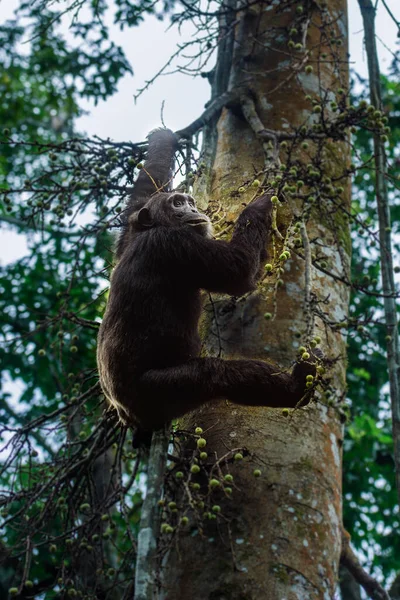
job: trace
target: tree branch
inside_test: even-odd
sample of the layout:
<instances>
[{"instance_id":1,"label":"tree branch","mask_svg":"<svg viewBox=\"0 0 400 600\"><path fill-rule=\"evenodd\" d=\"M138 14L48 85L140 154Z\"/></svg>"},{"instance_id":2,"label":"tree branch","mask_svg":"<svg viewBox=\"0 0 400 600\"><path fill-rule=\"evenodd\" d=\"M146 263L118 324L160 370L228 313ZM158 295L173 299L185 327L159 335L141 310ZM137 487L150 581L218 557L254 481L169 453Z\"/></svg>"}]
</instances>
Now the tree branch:
<instances>
[{"instance_id":1,"label":"tree branch","mask_svg":"<svg viewBox=\"0 0 400 600\"><path fill-rule=\"evenodd\" d=\"M394 298L396 291L393 268L393 258L391 236L391 223L388 193L386 181L387 169L384 142L379 135L375 134L373 138L375 155L375 169L377 202L379 225L380 255L384 301L384 307L387 336L387 360L389 376L392 417L392 425L394 448L394 457L398 498L400 504L400 382L399 375L400 355L396 303ZM379 64L375 38L375 18L376 12L371 0L358 0L363 20L364 28L370 88L370 102L379 111L382 107Z\"/></svg>"},{"instance_id":2,"label":"tree branch","mask_svg":"<svg viewBox=\"0 0 400 600\"><path fill-rule=\"evenodd\" d=\"M155 563L157 547L157 542L160 526L160 509L158 502L161 498L169 437L169 425L163 429L153 433L148 466L147 492L142 506L140 526L137 544L137 554L135 578L135 589L134 600L150 600L154 599L155 583Z\"/></svg>"},{"instance_id":3,"label":"tree branch","mask_svg":"<svg viewBox=\"0 0 400 600\"><path fill-rule=\"evenodd\" d=\"M71 232L56 230L50 225L44 224L39 228L32 219L28 222L29 221L23 221L17 218L11 216L5 215L0 215L0 223L5 223L15 227L23 231L33 231L40 232L44 231L54 236L59 236L65 238L74 238L78 237L82 235L80 231L75 232Z\"/></svg>"},{"instance_id":4,"label":"tree branch","mask_svg":"<svg viewBox=\"0 0 400 600\"><path fill-rule=\"evenodd\" d=\"M358 583L362 586L365 591L372 600L391 600L389 595L376 580L367 573L361 565L350 545L350 535L343 528L342 533L342 548L340 562L353 576Z\"/></svg>"},{"instance_id":5,"label":"tree branch","mask_svg":"<svg viewBox=\"0 0 400 600\"><path fill-rule=\"evenodd\" d=\"M36 441L40 447L48 453L50 457L54 458L55 454L53 450L36 428L32 428L30 432L32 436ZM10 417L17 423L21 420L21 416L14 412L5 399L6 398L0 398L0 408Z\"/></svg>"},{"instance_id":6,"label":"tree branch","mask_svg":"<svg viewBox=\"0 0 400 600\"><path fill-rule=\"evenodd\" d=\"M198 118L185 128L177 131L175 133L178 139L183 138L187 139L191 137L200 130L220 112L224 106L238 104L239 100L239 94L231 92L225 92L213 101L212 101L199 118Z\"/></svg>"},{"instance_id":7,"label":"tree branch","mask_svg":"<svg viewBox=\"0 0 400 600\"><path fill-rule=\"evenodd\" d=\"M394 15L391 11L387 4L385 0L382 0L383 5L384 5L386 10L400 31L400 21L397 20Z\"/></svg>"}]
</instances>

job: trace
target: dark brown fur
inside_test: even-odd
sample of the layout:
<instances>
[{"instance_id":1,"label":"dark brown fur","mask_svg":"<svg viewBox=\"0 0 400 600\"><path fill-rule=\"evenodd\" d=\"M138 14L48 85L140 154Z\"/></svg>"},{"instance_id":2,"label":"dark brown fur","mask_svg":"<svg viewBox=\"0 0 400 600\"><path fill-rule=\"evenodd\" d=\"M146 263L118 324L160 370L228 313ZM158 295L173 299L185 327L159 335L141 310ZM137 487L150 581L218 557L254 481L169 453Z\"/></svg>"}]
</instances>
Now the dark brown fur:
<instances>
[{"instance_id":1,"label":"dark brown fur","mask_svg":"<svg viewBox=\"0 0 400 600\"><path fill-rule=\"evenodd\" d=\"M255 289L271 226L272 204L269 195L263 195L245 208L238 219L230 242L213 240L208 237L208 219L193 206L191 197L170 192L158 192L139 177L127 213L118 253L119 260L112 275L108 304L98 337L98 362L101 385L108 400L117 410L121 420L129 424L139 424L146 430L157 429L170 420L206 403L223 397L240 404L279 407L294 407L304 395L306 374L315 374L315 366L309 363L297 363L291 374L279 372L277 368L261 360L225 360L218 358L200 358L200 341L197 327L201 311L200 289L238 296ZM149 155L145 168L159 187L166 188L175 145L171 133L154 132L150 138ZM180 212L172 203L181 201L185 205Z\"/></svg>"}]
</instances>

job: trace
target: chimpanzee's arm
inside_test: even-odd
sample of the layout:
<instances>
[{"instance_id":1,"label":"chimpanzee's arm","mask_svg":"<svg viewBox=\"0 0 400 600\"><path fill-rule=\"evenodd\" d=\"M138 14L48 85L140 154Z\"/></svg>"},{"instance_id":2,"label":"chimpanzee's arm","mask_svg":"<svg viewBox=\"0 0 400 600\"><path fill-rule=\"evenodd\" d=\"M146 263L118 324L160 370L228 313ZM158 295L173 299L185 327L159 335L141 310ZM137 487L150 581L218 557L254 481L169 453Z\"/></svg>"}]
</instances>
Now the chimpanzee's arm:
<instances>
[{"instance_id":1,"label":"chimpanzee's arm","mask_svg":"<svg viewBox=\"0 0 400 600\"><path fill-rule=\"evenodd\" d=\"M158 191L171 191L174 169L174 156L178 146L178 141L175 135L171 130L160 128L152 131L148 136L149 143L146 160L143 167L140 171L137 179L124 211L121 216L121 221L122 229L116 245L116 257L120 258L126 245L129 244L129 235L128 226L129 216L143 207L150 197Z\"/></svg>"},{"instance_id":2,"label":"chimpanzee's arm","mask_svg":"<svg viewBox=\"0 0 400 600\"><path fill-rule=\"evenodd\" d=\"M259 271L261 255L264 255L272 220L272 204L269 195L264 195L246 207L239 217L230 242L206 239L187 229L170 231L170 236L171 249L176 266L183 269L182 277L197 287L213 292L225 293L238 296L255 289L256 281Z\"/></svg>"}]
</instances>

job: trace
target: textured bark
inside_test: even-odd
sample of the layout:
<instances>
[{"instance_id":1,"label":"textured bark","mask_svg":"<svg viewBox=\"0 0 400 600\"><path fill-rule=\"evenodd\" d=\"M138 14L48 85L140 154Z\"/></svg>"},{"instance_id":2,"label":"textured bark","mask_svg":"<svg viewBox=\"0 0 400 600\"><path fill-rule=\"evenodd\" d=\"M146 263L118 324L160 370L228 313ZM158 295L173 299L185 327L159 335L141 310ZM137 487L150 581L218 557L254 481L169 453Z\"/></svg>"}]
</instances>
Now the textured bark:
<instances>
[{"instance_id":1,"label":"textured bark","mask_svg":"<svg viewBox=\"0 0 400 600\"><path fill-rule=\"evenodd\" d=\"M146 495L142 505L140 526L137 547L137 554L135 574L135 589L134 600L150 600L154 597L156 562L155 558L157 543L157 536L160 525L160 512L158 504L164 473L169 437L167 431L163 429L153 433L148 464Z\"/></svg>"},{"instance_id":2,"label":"textured bark","mask_svg":"<svg viewBox=\"0 0 400 600\"><path fill-rule=\"evenodd\" d=\"M200 425L206 433L208 454L225 455L228 449L246 446L251 458L230 467L236 485L231 499L220 498L223 514L230 519L229 528L222 518L204 525L204 536L195 531L180 537L171 549L164 566L163 597L169 600L203 599L256 600L328 600L333 598L337 583L341 534L341 462L342 428L337 411L320 403L296 410L287 418L277 409L243 407L220 401L182 419L181 428L190 430ZM220 58L219 72L229 72L228 92L244 86L252 91L258 114L265 127L284 133L302 125L310 110L304 94L347 86L346 42L338 51L343 61L337 72L327 60L318 67L319 74L304 75L304 67L296 75L288 68L287 33L295 14L295 6L283 9L281 5L263 3L236 15L235 42ZM305 333L307 317L304 313L305 287L305 260L293 255L285 266L284 285L278 290L276 318L267 322L262 316L266 311L273 312L274 300L270 285L266 295L256 292L242 299L213 298L215 303L206 305L204 322L205 352L210 355L257 358L274 361L288 368ZM264 167L264 148L241 114L224 108L217 125L214 157L207 182L200 182L199 191L203 204L210 198L221 203L229 220L233 221L243 202L251 200L251 193L238 196L235 191ZM339 277L348 277L350 244L347 224L332 217L317 221L312 217L307 226L309 240L317 237L324 241L333 272ZM312 292L320 300L328 298L323 308L336 322L347 318L348 287L312 266ZM343 335L325 328L317 321L317 332L323 337L322 347L327 356L345 356ZM332 176L342 172L349 159L347 144L330 143L326 167ZM329 12L334 33L347 36L346 8L344 0L329 0ZM338 398L345 393L345 361L336 362L333 378ZM320 42L319 14L316 10L307 40L308 49ZM296 207L285 204L279 211L279 230L284 234ZM254 479L253 468L262 470L261 477Z\"/></svg>"}]
</instances>

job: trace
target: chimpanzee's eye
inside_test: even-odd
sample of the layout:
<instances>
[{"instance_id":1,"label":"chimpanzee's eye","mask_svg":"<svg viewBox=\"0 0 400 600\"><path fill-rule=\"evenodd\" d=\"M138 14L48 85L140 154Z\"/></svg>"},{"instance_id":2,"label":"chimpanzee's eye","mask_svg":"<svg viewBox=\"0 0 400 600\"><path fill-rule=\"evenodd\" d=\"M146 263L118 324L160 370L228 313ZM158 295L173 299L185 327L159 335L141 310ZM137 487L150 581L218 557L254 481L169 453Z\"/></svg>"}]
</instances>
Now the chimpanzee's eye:
<instances>
[{"instance_id":1,"label":"chimpanzee's eye","mask_svg":"<svg viewBox=\"0 0 400 600\"><path fill-rule=\"evenodd\" d=\"M183 205L183 201L181 199L175 198L173 201L173 205L176 207L182 206Z\"/></svg>"}]
</instances>

